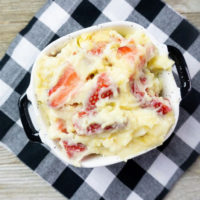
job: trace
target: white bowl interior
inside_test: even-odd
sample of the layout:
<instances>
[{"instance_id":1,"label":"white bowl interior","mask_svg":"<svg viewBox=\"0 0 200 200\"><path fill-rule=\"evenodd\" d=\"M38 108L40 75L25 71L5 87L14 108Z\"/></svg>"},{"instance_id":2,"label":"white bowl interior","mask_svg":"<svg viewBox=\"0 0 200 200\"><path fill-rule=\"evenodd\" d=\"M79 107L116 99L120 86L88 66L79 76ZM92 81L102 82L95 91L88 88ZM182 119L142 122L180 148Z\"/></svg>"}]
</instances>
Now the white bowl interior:
<instances>
[{"instance_id":1,"label":"white bowl interior","mask_svg":"<svg viewBox=\"0 0 200 200\"><path fill-rule=\"evenodd\" d=\"M152 41L159 50L159 52L164 54L168 53L166 45L160 43L140 25L130 22L121 21L119 22L110 22L102 24L88 28L80 30L60 38L55 41L47 46L40 54L36 60L32 70L31 79L30 84L26 92L29 100L31 101L33 107L32 118L36 118L40 128L39 135L43 143L48 145L51 149L52 152L64 162L67 164L71 162L66 157L61 154L59 148L58 150L56 146L53 141L48 138L47 133L47 129L43 119L42 118L39 110L37 104L34 92L34 86L33 79L35 72L37 60L44 54L49 54L51 50L56 51L60 49L71 39L78 36L83 33L88 32L94 31L102 29L112 28L122 33L130 32L135 29L141 29L145 31L147 35L151 38ZM172 73L167 72L162 74L164 82L164 96L169 97L173 110L175 114L175 123L166 136L165 140L172 134L177 122L179 114L179 105L181 98L180 94L180 90L177 86L173 77ZM104 166L116 163L121 161L120 157L114 156L105 157L99 156L93 156L89 158L82 161L81 167L88 167L86 168ZM145 153L155 148L148 149L136 155L131 155L130 158L133 158L137 156ZM32 120L35 121L35 119ZM38 128L37 124L36 125Z\"/></svg>"}]
</instances>

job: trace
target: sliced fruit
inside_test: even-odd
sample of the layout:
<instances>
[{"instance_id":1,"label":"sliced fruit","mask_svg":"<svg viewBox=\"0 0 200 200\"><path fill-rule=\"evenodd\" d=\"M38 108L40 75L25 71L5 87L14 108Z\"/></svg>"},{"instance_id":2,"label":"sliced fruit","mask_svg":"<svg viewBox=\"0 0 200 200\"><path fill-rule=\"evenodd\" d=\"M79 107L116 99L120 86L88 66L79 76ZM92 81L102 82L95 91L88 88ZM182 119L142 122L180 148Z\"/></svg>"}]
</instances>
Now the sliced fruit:
<instances>
[{"instance_id":1,"label":"sliced fruit","mask_svg":"<svg viewBox=\"0 0 200 200\"><path fill-rule=\"evenodd\" d=\"M101 129L101 125L96 123L92 124L87 127L87 134L91 134L99 132Z\"/></svg>"},{"instance_id":2,"label":"sliced fruit","mask_svg":"<svg viewBox=\"0 0 200 200\"><path fill-rule=\"evenodd\" d=\"M91 135L103 133L114 130L117 130L122 128L125 127L125 124L121 124L115 123L107 126L103 128L102 129L102 125L98 123L92 123L94 124L90 124L85 131L84 135Z\"/></svg>"},{"instance_id":3,"label":"sliced fruit","mask_svg":"<svg viewBox=\"0 0 200 200\"><path fill-rule=\"evenodd\" d=\"M136 46L133 44L132 44L128 46L122 46L118 48L117 53L119 56L124 56L128 55L128 57L129 59L134 57L137 53L138 52Z\"/></svg>"},{"instance_id":4,"label":"sliced fruit","mask_svg":"<svg viewBox=\"0 0 200 200\"><path fill-rule=\"evenodd\" d=\"M138 98L144 97L145 93L142 91L140 91L138 85L136 84L134 78L133 80L133 76L131 76L129 80L130 87L133 94L137 97L140 97Z\"/></svg>"},{"instance_id":5,"label":"sliced fruit","mask_svg":"<svg viewBox=\"0 0 200 200\"><path fill-rule=\"evenodd\" d=\"M139 57L139 61L138 68L143 68L145 66L146 62L146 60L145 55L140 55Z\"/></svg>"},{"instance_id":6,"label":"sliced fruit","mask_svg":"<svg viewBox=\"0 0 200 200\"><path fill-rule=\"evenodd\" d=\"M108 98L106 97L111 98L113 96L113 92L110 88L110 90L105 91L101 93L101 98Z\"/></svg>"},{"instance_id":7,"label":"sliced fruit","mask_svg":"<svg viewBox=\"0 0 200 200\"><path fill-rule=\"evenodd\" d=\"M132 75L129 79L129 82L131 90L133 94L137 99L140 103L140 106L143 108L147 108L147 107L151 108L155 108L157 112L158 113L164 115L171 111L172 110L171 107L163 103L157 99L157 96L152 96L149 94L149 90L147 87L144 92L140 90L137 84L137 81L135 81ZM146 77L140 77L139 80L142 84L145 84L146 80ZM150 97L153 99L149 101L146 101L144 98L145 93ZM169 103L169 100L168 99L164 99L167 100ZM170 103L169 104L170 106Z\"/></svg>"},{"instance_id":8,"label":"sliced fruit","mask_svg":"<svg viewBox=\"0 0 200 200\"><path fill-rule=\"evenodd\" d=\"M112 130L116 128L117 126L117 124L115 122L113 125L109 125L104 128L105 131Z\"/></svg>"},{"instance_id":9,"label":"sliced fruit","mask_svg":"<svg viewBox=\"0 0 200 200\"><path fill-rule=\"evenodd\" d=\"M158 113L165 115L166 114L172 110L170 107L163 103L157 100L152 100L151 105L155 108L156 108Z\"/></svg>"},{"instance_id":10,"label":"sliced fruit","mask_svg":"<svg viewBox=\"0 0 200 200\"><path fill-rule=\"evenodd\" d=\"M132 49L130 47L126 46L121 46L123 47L119 47L117 51L118 54L125 55L132 52Z\"/></svg>"},{"instance_id":11,"label":"sliced fruit","mask_svg":"<svg viewBox=\"0 0 200 200\"><path fill-rule=\"evenodd\" d=\"M86 150L86 146L81 143L73 144L74 145L69 145L67 141L63 141L63 144L67 154L69 158L72 158L76 152L77 153L82 152Z\"/></svg>"},{"instance_id":12,"label":"sliced fruit","mask_svg":"<svg viewBox=\"0 0 200 200\"><path fill-rule=\"evenodd\" d=\"M96 47L94 47L90 50L87 52L90 53L93 55L101 55L99 54L103 53L104 48L105 50L106 42L99 42L94 46Z\"/></svg>"},{"instance_id":13,"label":"sliced fruit","mask_svg":"<svg viewBox=\"0 0 200 200\"><path fill-rule=\"evenodd\" d=\"M69 94L79 85L80 81L80 79L78 75L75 71L71 66L68 66L64 71L63 73L58 81L55 86L54 86L49 90L48 94L50 98L49 105L52 107L57 107L62 106Z\"/></svg>"},{"instance_id":14,"label":"sliced fruit","mask_svg":"<svg viewBox=\"0 0 200 200\"><path fill-rule=\"evenodd\" d=\"M80 118L88 114L86 113L88 112L82 111L78 113L78 115Z\"/></svg>"},{"instance_id":15,"label":"sliced fruit","mask_svg":"<svg viewBox=\"0 0 200 200\"><path fill-rule=\"evenodd\" d=\"M142 76L139 78L141 83L144 84L145 84L147 79L145 78L147 77Z\"/></svg>"},{"instance_id":16,"label":"sliced fruit","mask_svg":"<svg viewBox=\"0 0 200 200\"><path fill-rule=\"evenodd\" d=\"M92 92L87 101L85 110L80 111L78 114L78 119L75 120L73 124L75 129L76 129L77 134L87 135L101 133L115 128L118 126L112 125L104 128L103 129L101 124L95 123L89 124L86 128L84 127L83 129L82 124L84 120L85 122L85 117L88 118L88 116L92 117L96 115L97 113L96 109L95 111L96 105L96 103L101 99L103 99L108 98L108 99L112 98L114 94L113 87L113 85L111 89L111 83L107 74L105 73L101 73L103 74L100 74L97 80L97 84L95 88ZM116 91L119 92L119 89L116 88Z\"/></svg>"},{"instance_id":17,"label":"sliced fruit","mask_svg":"<svg viewBox=\"0 0 200 200\"><path fill-rule=\"evenodd\" d=\"M143 68L146 64L153 56L155 52L155 48L153 44L149 44L145 46L142 47L145 49L138 50L139 47L136 47L135 43L134 45L134 41L130 41L129 44L130 45L119 47L117 51L117 56L118 54L119 58L123 56L132 64L139 70ZM140 48L142 48L141 46Z\"/></svg>"},{"instance_id":18,"label":"sliced fruit","mask_svg":"<svg viewBox=\"0 0 200 200\"><path fill-rule=\"evenodd\" d=\"M92 93L89 98L88 102L86 106L86 110L94 110L92 109L96 108L96 104L99 99L102 98L102 99L107 98L111 98L113 95L113 91L108 87L110 86L110 82L106 74L107 73L102 73L98 78L97 82L97 86ZM102 93L101 92L101 90L104 88L104 90ZM102 94L100 96L100 92ZM108 89L105 89L105 88L109 88Z\"/></svg>"},{"instance_id":19,"label":"sliced fruit","mask_svg":"<svg viewBox=\"0 0 200 200\"><path fill-rule=\"evenodd\" d=\"M142 103L141 106L143 108L155 108L157 113L163 115L165 115L171 111L173 109L169 106L171 105L167 105L157 99L153 99L153 100L146 102Z\"/></svg>"},{"instance_id":20,"label":"sliced fruit","mask_svg":"<svg viewBox=\"0 0 200 200\"><path fill-rule=\"evenodd\" d=\"M59 130L64 133L68 134L67 128L66 128L65 124L65 120L64 120L60 118L59 118L57 119L56 120L57 126L58 130Z\"/></svg>"}]
</instances>

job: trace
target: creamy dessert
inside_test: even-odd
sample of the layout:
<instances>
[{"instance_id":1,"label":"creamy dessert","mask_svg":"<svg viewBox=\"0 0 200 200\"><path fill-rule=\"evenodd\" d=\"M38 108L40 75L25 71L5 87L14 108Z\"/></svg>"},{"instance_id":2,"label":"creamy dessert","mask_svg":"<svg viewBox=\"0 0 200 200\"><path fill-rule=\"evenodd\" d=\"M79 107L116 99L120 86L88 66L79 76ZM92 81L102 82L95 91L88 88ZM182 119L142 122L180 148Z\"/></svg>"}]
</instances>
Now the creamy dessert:
<instances>
[{"instance_id":1,"label":"creamy dessert","mask_svg":"<svg viewBox=\"0 0 200 200\"><path fill-rule=\"evenodd\" d=\"M48 138L53 141L62 155L68 158L69 162L79 167L82 161L92 155L109 156L119 156L123 161L146 150L162 144L168 132L175 122L174 112L170 103L170 99L166 98L163 92L163 83L162 74L167 72L171 73L172 69L173 61L169 59L167 54L160 53L157 48L143 30L137 29L127 33L123 33L113 29L107 29L82 34L75 38L70 39L59 52L52 52L47 55L42 55L36 64L37 66L34 81L34 85L37 104L47 128Z\"/></svg>"}]
</instances>

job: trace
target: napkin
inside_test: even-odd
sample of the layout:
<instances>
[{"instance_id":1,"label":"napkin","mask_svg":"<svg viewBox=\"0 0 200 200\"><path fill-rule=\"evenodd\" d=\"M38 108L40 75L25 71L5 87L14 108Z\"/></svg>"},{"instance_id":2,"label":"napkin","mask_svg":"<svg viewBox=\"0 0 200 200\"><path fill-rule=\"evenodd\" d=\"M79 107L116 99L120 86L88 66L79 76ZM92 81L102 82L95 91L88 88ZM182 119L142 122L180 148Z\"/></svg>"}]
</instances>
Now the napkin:
<instances>
[{"instance_id":1,"label":"napkin","mask_svg":"<svg viewBox=\"0 0 200 200\"><path fill-rule=\"evenodd\" d=\"M73 200L77 200L81 199L88 200L126 200L145 200L162 199L169 191L182 174L188 169L197 158L200 152L200 51L200 34L196 28L160 0L87 0L57 0L53 1L47 1L45 5L38 11L29 23L14 39L0 63L0 141L14 153L17 157L65 196ZM70 165L66 165L51 153L48 148L40 144L30 142L26 137L20 121L17 103L19 98L25 91L29 84L30 78L31 68L36 57L44 47L54 40L62 36L72 32L92 25L115 20L123 20L132 21L141 24L161 42L175 46L179 48L183 54L188 65L192 80L192 89L188 96L183 100L181 104L179 121L173 134L162 146L127 162L123 162L105 167L91 168L77 168Z\"/></svg>"}]
</instances>

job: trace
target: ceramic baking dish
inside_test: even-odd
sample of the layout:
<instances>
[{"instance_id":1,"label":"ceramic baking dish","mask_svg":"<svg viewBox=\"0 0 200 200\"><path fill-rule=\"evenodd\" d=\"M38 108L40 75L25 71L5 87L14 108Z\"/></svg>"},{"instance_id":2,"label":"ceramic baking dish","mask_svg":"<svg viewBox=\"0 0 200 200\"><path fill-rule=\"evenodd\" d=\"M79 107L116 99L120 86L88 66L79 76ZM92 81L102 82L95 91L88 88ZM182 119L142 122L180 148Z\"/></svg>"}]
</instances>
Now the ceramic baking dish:
<instances>
[{"instance_id":1,"label":"ceramic baking dish","mask_svg":"<svg viewBox=\"0 0 200 200\"><path fill-rule=\"evenodd\" d=\"M33 75L35 73L36 63L37 61L42 55L47 54L51 51L56 51L62 48L70 39L78 36L83 33L110 28L116 30L141 29L145 30L146 33L151 39L157 48L161 51L168 51L170 58L175 61L175 66L177 70L180 83L180 90L177 86L171 73L165 73L164 89L166 94L170 99L171 104L175 114L175 123L166 136L165 140L172 134L178 120L179 112L179 105L181 101L187 94L190 91L191 85L190 77L186 63L182 54L176 47L171 46L167 46L158 42L148 31L141 26L131 22L127 22L121 21L119 22L111 22L102 24L81 30L67 35L58 39L52 43L47 46L40 54L36 60L32 70L31 76L31 80L28 88L26 92L21 97L19 101L19 108L21 120L26 134L30 141L35 142L41 143L50 147L53 153L66 163L69 163L69 160L63 158L53 142L47 137L47 133L45 133L46 128L37 105L35 96L34 92ZM81 165L83 167L95 167L108 165L116 163L122 160L118 157L114 156L106 157L99 156L95 156L90 158L83 161ZM135 157L153 149L152 148L133 156ZM37 128L37 124L38 119L40 122L40 126ZM31 106L34 109L30 110ZM130 158L134 158L131 155Z\"/></svg>"}]
</instances>

